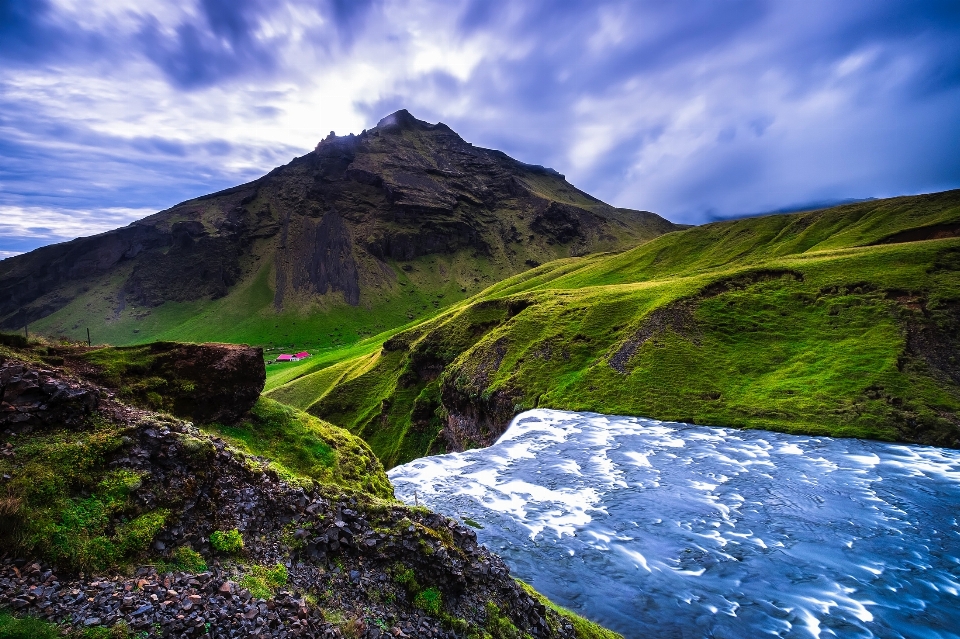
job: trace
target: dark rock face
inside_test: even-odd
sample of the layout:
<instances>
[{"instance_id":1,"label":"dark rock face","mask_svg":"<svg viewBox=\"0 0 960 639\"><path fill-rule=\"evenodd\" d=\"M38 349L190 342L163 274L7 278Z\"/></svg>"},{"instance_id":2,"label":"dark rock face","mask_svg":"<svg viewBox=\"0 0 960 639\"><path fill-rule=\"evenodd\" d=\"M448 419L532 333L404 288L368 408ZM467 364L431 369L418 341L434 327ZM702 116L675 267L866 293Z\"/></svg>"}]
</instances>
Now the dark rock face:
<instances>
[{"instance_id":1,"label":"dark rock face","mask_svg":"<svg viewBox=\"0 0 960 639\"><path fill-rule=\"evenodd\" d=\"M508 391L498 390L492 393L487 399L472 398L467 394L451 386L443 386L443 405L447 413L446 423L440 434L446 444L447 451L459 451L493 445L506 430L517 411L515 407L517 397Z\"/></svg>"},{"instance_id":2,"label":"dark rock face","mask_svg":"<svg viewBox=\"0 0 960 639\"><path fill-rule=\"evenodd\" d=\"M118 317L129 305L148 309L170 301L218 299L267 268L274 286L274 307L300 306L330 295L348 305L360 305L365 294L396 283L395 264L428 255L468 251L473 259L494 260L505 275L525 270L529 263L592 251L622 249L678 227L651 213L613 208L572 187L557 171L516 161L500 152L472 146L444 124L427 124L400 110L363 134L325 138L315 150L253 182L184 203L115 231L47 247L0 262L0 328L17 328L52 314L82 295L101 303L104 294L91 289L108 289L117 297L112 313Z\"/></svg>"},{"instance_id":3,"label":"dark rock face","mask_svg":"<svg viewBox=\"0 0 960 639\"><path fill-rule=\"evenodd\" d=\"M92 351L87 354L87 361L93 364L90 374L101 382L119 388L121 396L141 405L151 406L151 393L162 394L163 408L175 415L201 423L218 422L229 423L237 420L253 406L263 389L266 375L262 349L241 345L219 344L186 344L167 342L159 342L142 347L132 347ZM110 359L109 350L116 354L120 364L110 364L108 372L96 364ZM135 361L128 365L122 363L124 354L137 354ZM161 386L150 385L150 381L160 379Z\"/></svg>"},{"instance_id":4,"label":"dark rock face","mask_svg":"<svg viewBox=\"0 0 960 639\"><path fill-rule=\"evenodd\" d=\"M278 248L277 261L282 267L277 269L275 303L277 309L282 308L285 295L289 287L296 291L309 291L323 296L329 290L342 292L346 303L356 306L360 299L360 286L358 268L353 252L350 232L342 217L336 211L331 211L318 220L308 217L302 220L295 237L289 237L282 247Z\"/></svg>"},{"instance_id":5,"label":"dark rock face","mask_svg":"<svg viewBox=\"0 0 960 639\"><path fill-rule=\"evenodd\" d=\"M100 393L98 389L87 384L58 376L54 371L27 366L15 360L0 359L0 430L9 430L13 432L29 432L38 427L57 425L75 426L81 423L99 405Z\"/></svg>"},{"instance_id":6,"label":"dark rock face","mask_svg":"<svg viewBox=\"0 0 960 639\"><path fill-rule=\"evenodd\" d=\"M581 235L581 218L586 216L586 212L576 207L555 202L551 202L542 212L538 212L531 225L531 229L548 237L555 242L562 244L569 243Z\"/></svg>"},{"instance_id":7,"label":"dark rock face","mask_svg":"<svg viewBox=\"0 0 960 639\"><path fill-rule=\"evenodd\" d=\"M441 433L449 450L460 451L467 449L492 445L504 432L517 411L515 407L521 394L502 388L490 393L485 393L491 377L499 368L507 351L508 344L505 338L501 338L479 353L473 362L472 370L447 375L441 387L441 399L447 415L446 423Z\"/></svg>"},{"instance_id":8,"label":"dark rock face","mask_svg":"<svg viewBox=\"0 0 960 639\"><path fill-rule=\"evenodd\" d=\"M155 307L167 301L188 301L205 297L214 299L225 296L229 288L237 282L240 274L240 246L229 238L200 235L194 236L175 228L189 223L181 222L174 225L173 244L166 252L154 254L151 258L137 261L118 298L118 309L122 310L127 304Z\"/></svg>"}]
</instances>

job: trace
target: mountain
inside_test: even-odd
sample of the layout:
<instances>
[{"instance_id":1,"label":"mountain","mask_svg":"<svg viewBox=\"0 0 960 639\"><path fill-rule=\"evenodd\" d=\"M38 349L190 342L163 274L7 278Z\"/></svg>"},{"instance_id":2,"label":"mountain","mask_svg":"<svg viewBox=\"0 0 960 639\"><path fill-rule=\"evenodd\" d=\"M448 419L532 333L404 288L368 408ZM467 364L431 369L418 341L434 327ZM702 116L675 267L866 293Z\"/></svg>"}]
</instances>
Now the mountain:
<instances>
[{"instance_id":1,"label":"mountain","mask_svg":"<svg viewBox=\"0 0 960 639\"><path fill-rule=\"evenodd\" d=\"M352 350L269 372L266 395L347 428L365 438L387 468L429 453L490 445L518 412L537 407L640 416L718 426L760 428L815 435L852 436L960 447L960 195L959 191L870 201L823 210L718 222L667 234L620 254L561 259L507 279L413 327Z\"/></svg>"},{"instance_id":2,"label":"mountain","mask_svg":"<svg viewBox=\"0 0 960 639\"><path fill-rule=\"evenodd\" d=\"M39 333L84 339L89 327L96 341L118 344L141 343L156 339L207 340L321 347L349 342L429 315L508 276L561 257L622 250L679 228L653 213L614 208L576 189L554 170L519 162L497 151L472 146L444 124L427 124L401 109L359 135L328 136L313 151L253 182L185 202L115 231L46 247L0 262L0 328L21 330L28 323Z\"/></svg>"}]
</instances>

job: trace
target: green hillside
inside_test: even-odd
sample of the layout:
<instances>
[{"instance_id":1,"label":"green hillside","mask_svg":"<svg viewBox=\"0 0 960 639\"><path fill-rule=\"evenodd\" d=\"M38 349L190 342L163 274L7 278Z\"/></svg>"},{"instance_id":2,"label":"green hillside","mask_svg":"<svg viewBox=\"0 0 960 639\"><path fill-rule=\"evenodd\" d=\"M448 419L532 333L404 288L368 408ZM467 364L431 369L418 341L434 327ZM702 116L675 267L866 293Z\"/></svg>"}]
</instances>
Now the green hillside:
<instances>
[{"instance_id":1,"label":"green hillside","mask_svg":"<svg viewBox=\"0 0 960 639\"><path fill-rule=\"evenodd\" d=\"M246 343L272 349L267 354L293 349L336 350L388 329L399 327L433 315L439 310L481 289L480 281L488 283L508 274L511 270L495 271L483 260L476 260L464 252L451 256L423 256L404 264L411 270L406 272L399 264L391 265L397 285L381 295L372 294L359 306L349 306L330 293L328 300L313 301L278 311L274 303L275 290L273 265L269 261L222 298L167 302L152 308L130 306L116 313L115 281L103 281L55 313L31 324L33 332L53 337L62 335L75 339L86 339L86 327L91 326L93 342L118 345L144 344L156 341ZM459 268L472 269L462 286L458 279L448 280L438 274L456 272Z\"/></svg>"},{"instance_id":2,"label":"green hillside","mask_svg":"<svg viewBox=\"0 0 960 639\"><path fill-rule=\"evenodd\" d=\"M509 278L423 322L391 336L381 336L350 352L270 372L267 395L363 435L388 468L429 452L492 444L515 413L534 406L633 415L708 424L960 446L960 190L944 193L866 202L818 211L721 222L670 233L622 254L558 260Z\"/></svg>"}]
</instances>

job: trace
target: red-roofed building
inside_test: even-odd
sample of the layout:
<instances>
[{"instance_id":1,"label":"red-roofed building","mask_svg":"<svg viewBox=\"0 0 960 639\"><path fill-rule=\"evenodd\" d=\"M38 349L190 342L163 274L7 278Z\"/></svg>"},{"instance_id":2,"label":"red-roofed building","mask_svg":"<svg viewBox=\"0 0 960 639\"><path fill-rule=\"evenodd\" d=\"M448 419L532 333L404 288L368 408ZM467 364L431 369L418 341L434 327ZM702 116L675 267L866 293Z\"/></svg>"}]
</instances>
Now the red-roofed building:
<instances>
[{"instance_id":1,"label":"red-roofed building","mask_svg":"<svg viewBox=\"0 0 960 639\"><path fill-rule=\"evenodd\" d=\"M294 356L299 359L304 359L310 357L309 353L305 351L298 353Z\"/></svg>"},{"instance_id":2,"label":"red-roofed building","mask_svg":"<svg viewBox=\"0 0 960 639\"><path fill-rule=\"evenodd\" d=\"M277 362L295 362L300 360L296 355L284 354L280 354L276 359Z\"/></svg>"}]
</instances>

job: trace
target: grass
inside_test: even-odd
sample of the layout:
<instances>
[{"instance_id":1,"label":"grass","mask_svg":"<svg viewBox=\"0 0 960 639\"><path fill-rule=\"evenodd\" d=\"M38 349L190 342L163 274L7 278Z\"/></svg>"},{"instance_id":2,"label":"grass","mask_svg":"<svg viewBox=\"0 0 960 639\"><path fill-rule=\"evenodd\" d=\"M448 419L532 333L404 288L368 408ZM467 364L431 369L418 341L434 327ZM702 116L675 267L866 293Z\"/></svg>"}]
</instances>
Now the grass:
<instances>
[{"instance_id":1,"label":"grass","mask_svg":"<svg viewBox=\"0 0 960 639\"><path fill-rule=\"evenodd\" d=\"M71 629L38 619L30 617L17 617L5 612L0 611L0 639L127 639L134 636L123 623L110 628L102 626L97 626L81 629Z\"/></svg>"},{"instance_id":2,"label":"grass","mask_svg":"<svg viewBox=\"0 0 960 639\"><path fill-rule=\"evenodd\" d=\"M250 454L267 458L282 477L295 481L314 481L389 499L393 498L393 491L381 464L365 443L344 430L329 423L265 397L261 397L251 411L250 418L237 424L213 424L204 428L209 432L222 437L237 448Z\"/></svg>"},{"instance_id":3,"label":"grass","mask_svg":"<svg viewBox=\"0 0 960 639\"><path fill-rule=\"evenodd\" d=\"M572 625L577 639L623 639L620 635L582 617L571 611L552 602L523 581L516 580L519 585L530 595L539 602L557 614Z\"/></svg>"},{"instance_id":4,"label":"grass","mask_svg":"<svg viewBox=\"0 0 960 639\"><path fill-rule=\"evenodd\" d=\"M216 551L227 554L234 554L240 552L244 547L244 542L241 533L236 529L225 531L218 530L213 532L210 537L210 544Z\"/></svg>"},{"instance_id":5,"label":"grass","mask_svg":"<svg viewBox=\"0 0 960 639\"><path fill-rule=\"evenodd\" d=\"M132 503L129 495L140 486L141 476L128 470L110 470L105 459L122 445L123 429L97 420L93 429L86 431L61 431L10 437L17 455L0 460L0 471L13 477L6 484L7 494L0 506L5 512L4 523L0 528L0 539L5 547L34 555L68 568L82 570L102 570L127 562L143 553L170 514L162 508L140 512Z\"/></svg>"},{"instance_id":6,"label":"grass","mask_svg":"<svg viewBox=\"0 0 960 639\"><path fill-rule=\"evenodd\" d=\"M414 599L414 605L428 614L436 617L441 614L443 607L442 596L439 590L435 587L429 587L419 592Z\"/></svg>"},{"instance_id":7,"label":"grass","mask_svg":"<svg viewBox=\"0 0 960 639\"><path fill-rule=\"evenodd\" d=\"M41 620L29 617L18 618L0 611L0 639L60 639L62 630L57 626Z\"/></svg>"},{"instance_id":8,"label":"grass","mask_svg":"<svg viewBox=\"0 0 960 639\"><path fill-rule=\"evenodd\" d=\"M868 202L821 211L731 221L670 233L621 254L559 260L507 279L425 321L380 340L381 347L328 356L323 367L278 379L266 394L345 428L367 440L387 468L446 448L442 431L450 415L481 415L481 431L527 408L542 407L644 416L695 423L960 446L960 391L955 364L936 352L957 352L960 300L960 240L952 238L890 243L905 231L960 221L960 191L942 194Z\"/></svg>"},{"instance_id":9,"label":"grass","mask_svg":"<svg viewBox=\"0 0 960 639\"><path fill-rule=\"evenodd\" d=\"M250 567L250 571L240 579L240 586L250 591L253 597L257 599L269 599L280 588L286 585L288 580L288 571L283 564L278 563L272 567L256 565Z\"/></svg>"},{"instance_id":10,"label":"grass","mask_svg":"<svg viewBox=\"0 0 960 639\"><path fill-rule=\"evenodd\" d=\"M170 561L158 563L157 568L159 573L172 572L187 572L195 574L204 572L209 568L202 555L187 546L181 546L173 551L171 555Z\"/></svg>"},{"instance_id":11,"label":"grass","mask_svg":"<svg viewBox=\"0 0 960 639\"><path fill-rule=\"evenodd\" d=\"M484 627L486 631L485 636L489 635L493 639L524 639L525 635L516 627L508 616L504 614L496 604L492 602L487 602L486 607L486 619Z\"/></svg>"}]
</instances>

